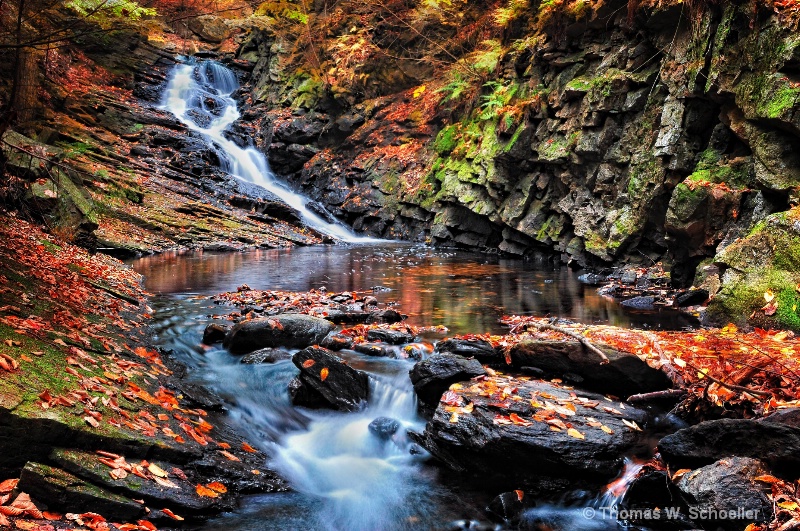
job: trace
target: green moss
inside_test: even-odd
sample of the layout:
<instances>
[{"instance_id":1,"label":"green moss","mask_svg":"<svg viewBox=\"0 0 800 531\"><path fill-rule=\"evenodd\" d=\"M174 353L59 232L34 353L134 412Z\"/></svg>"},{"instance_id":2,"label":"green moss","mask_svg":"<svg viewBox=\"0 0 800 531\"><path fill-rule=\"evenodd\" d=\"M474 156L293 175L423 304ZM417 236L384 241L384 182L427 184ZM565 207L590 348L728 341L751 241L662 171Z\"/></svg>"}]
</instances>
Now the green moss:
<instances>
[{"instance_id":1,"label":"green moss","mask_svg":"<svg viewBox=\"0 0 800 531\"><path fill-rule=\"evenodd\" d=\"M445 155L453 151L453 150L459 143L458 134L460 128L460 124L453 124L445 127L441 130L439 132L434 140L433 147L436 152L440 155Z\"/></svg>"},{"instance_id":2,"label":"green moss","mask_svg":"<svg viewBox=\"0 0 800 531\"><path fill-rule=\"evenodd\" d=\"M797 313L800 308L800 298L796 289L788 288L780 291L777 296L777 304L776 319L782 327L794 330L800 330L800 315Z\"/></svg>"}]
</instances>

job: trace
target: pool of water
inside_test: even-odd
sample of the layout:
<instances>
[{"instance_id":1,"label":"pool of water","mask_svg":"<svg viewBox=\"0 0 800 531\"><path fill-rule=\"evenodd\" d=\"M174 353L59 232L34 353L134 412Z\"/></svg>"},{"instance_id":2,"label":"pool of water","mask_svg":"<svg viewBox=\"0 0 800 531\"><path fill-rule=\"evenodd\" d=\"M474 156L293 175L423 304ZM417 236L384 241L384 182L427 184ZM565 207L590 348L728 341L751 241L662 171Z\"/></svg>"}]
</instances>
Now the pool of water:
<instances>
[{"instance_id":1,"label":"pool of water","mask_svg":"<svg viewBox=\"0 0 800 531\"><path fill-rule=\"evenodd\" d=\"M292 406L287 391L288 382L299 372L289 360L266 365L245 365L222 348L201 346L202 331L213 316L231 311L210 301L207 296L249 285L253 289L304 291L325 286L330 292L371 290L381 302L395 302L413 325L445 325L451 334L505 332L497 320L504 314L552 316L627 327L678 328L692 324L678 312L631 313L577 280L577 273L567 269L544 269L520 260L401 244L386 244L378 246L323 246L226 254L196 253L152 256L133 261L133 267L146 276L146 288L153 294L154 322L157 343L170 350L188 367L187 380L210 387L226 401L230 420L270 457L266 464L291 482L294 492L246 497L240 510L207 522L201 529L215 530L326 529L347 531L469 528L478 522L491 528L482 511L495 492L482 492L479 486L443 476L427 463L427 454L414 452L405 431L424 429L424 422L416 413L416 399L407 374L414 362L382 358L371 358L348 350L342 353L351 365L371 374L371 396L367 409L356 413L313 411ZM575 509L544 505L535 517L553 520L550 529L618 529L615 522L582 521ZM403 428L389 440L380 440L369 433L368 424L379 416L395 419Z\"/></svg>"}]
</instances>

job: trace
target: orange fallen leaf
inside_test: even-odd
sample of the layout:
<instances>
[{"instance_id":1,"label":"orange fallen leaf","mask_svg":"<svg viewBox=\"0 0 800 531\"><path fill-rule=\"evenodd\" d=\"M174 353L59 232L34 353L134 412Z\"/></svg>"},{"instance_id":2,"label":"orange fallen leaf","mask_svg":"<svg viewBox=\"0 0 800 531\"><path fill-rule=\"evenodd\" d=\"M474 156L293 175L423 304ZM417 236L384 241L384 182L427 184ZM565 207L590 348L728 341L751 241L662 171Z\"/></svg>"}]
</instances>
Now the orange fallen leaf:
<instances>
[{"instance_id":1,"label":"orange fallen leaf","mask_svg":"<svg viewBox=\"0 0 800 531\"><path fill-rule=\"evenodd\" d=\"M63 515L61 513L45 511L43 513L44 518L48 520L58 520L62 519Z\"/></svg>"},{"instance_id":2,"label":"orange fallen leaf","mask_svg":"<svg viewBox=\"0 0 800 531\"><path fill-rule=\"evenodd\" d=\"M791 511L795 511L800 507L797 502L793 501L785 501L783 502L779 502L777 505L782 508Z\"/></svg>"},{"instance_id":3,"label":"orange fallen leaf","mask_svg":"<svg viewBox=\"0 0 800 531\"><path fill-rule=\"evenodd\" d=\"M182 521L185 519L182 517L177 515L167 508L165 508L161 510L164 514L173 519L178 521Z\"/></svg>"},{"instance_id":4,"label":"orange fallen leaf","mask_svg":"<svg viewBox=\"0 0 800 531\"><path fill-rule=\"evenodd\" d=\"M323 368L320 372L320 377L321 381L325 381L328 376L329 372L328 368Z\"/></svg>"},{"instance_id":5,"label":"orange fallen leaf","mask_svg":"<svg viewBox=\"0 0 800 531\"><path fill-rule=\"evenodd\" d=\"M216 498L220 495L213 490L209 488L199 484L196 487L196 492L199 496L204 497Z\"/></svg>"},{"instance_id":6,"label":"orange fallen leaf","mask_svg":"<svg viewBox=\"0 0 800 531\"><path fill-rule=\"evenodd\" d=\"M766 474L764 475L756 476L755 481L758 481L772 484L781 482L781 480L780 479L776 477L771 475Z\"/></svg>"},{"instance_id":7,"label":"orange fallen leaf","mask_svg":"<svg viewBox=\"0 0 800 531\"><path fill-rule=\"evenodd\" d=\"M168 473L156 465L157 464L152 464L152 463L148 465L147 469L153 474L158 477L162 477L163 478L168 476Z\"/></svg>"},{"instance_id":8,"label":"orange fallen leaf","mask_svg":"<svg viewBox=\"0 0 800 531\"><path fill-rule=\"evenodd\" d=\"M308 368L314 365L315 363L316 362L312 359L311 359L304 361L302 365L304 369L305 368Z\"/></svg>"},{"instance_id":9,"label":"orange fallen leaf","mask_svg":"<svg viewBox=\"0 0 800 531\"><path fill-rule=\"evenodd\" d=\"M221 494L225 493L228 491L227 487L223 484L219 482L213 482L206 485L209 489L210 489Z\"/></svg>"},{"instance_id":10,"label":"orange fallen leaf","mask_svg":"<svg viewBox=\"0 0 800 531\"><path fill-rule=\"evenodd\" d=\"M146 520L140 520L136 522L139 526L149 531L157 531L157 529L155 525L150 522Z\"/></svg>"},{"instance_id":11,"label":"orange fallen leaf","mask_svg":"<svg viewBox=\"0 0 800 531\"><path fill-rule=\"evenodd\" d=\"M574 428L570 428L567 430L567 434L572 437L579 439L585 439L585 436L581 432Z\"/></svg>"},{"instance_id":12,"label":"orange fallen leaf","mask_svg":"<svg viewBox=\"0 0 800 531\"><path fill-rule=\"evenodd\" d=\"M19 480L17 479L8 479L0 483L0 493L7 493L12 491L16 486Z\"/></svg>"},{"instance_id":13,"label":"orange fallen leaf","mask_svg":"<svg viewBox=\"0 0 800 531\"><path fill-rule=\"evenodd\" d=\"M524 496L524 491L520 490L516 490L514 491L517 496L517 497L520 502L523 500Z\"/></svg>"},{"instance_id":14,"label":"orange fallen leaf","mask_svg":"<svg viewBox=\"0 0 800 531\"><path fill-rule=\"evenodd\" d=\"M242 461L238 457L231 453L225 450L220 450L219 452L230 461Z\"/></svg>"}]
</instances>

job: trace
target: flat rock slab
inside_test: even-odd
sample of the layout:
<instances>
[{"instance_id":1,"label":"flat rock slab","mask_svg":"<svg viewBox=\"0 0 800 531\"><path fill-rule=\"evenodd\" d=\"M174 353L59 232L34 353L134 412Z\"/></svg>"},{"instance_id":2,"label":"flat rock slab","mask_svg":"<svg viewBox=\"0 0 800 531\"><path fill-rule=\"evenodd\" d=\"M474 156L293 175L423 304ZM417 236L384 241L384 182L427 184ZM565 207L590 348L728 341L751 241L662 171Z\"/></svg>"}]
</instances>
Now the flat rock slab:
<instances>
[{"instance_id":1,"label":"flat rock slab","mask_svg":"<svg viewBox=\"0 0 800 531\"><path fill-rule=\"evenodd\" d=\"M607 348L599 347L609 359L609 363L603 365L599 355L587 349L578 341L545 341L523 341L512 347L510 351L511 365L516 368L533 367L542 370L546 375L580 380L580 386L598 392L622 397L672 388L672 382L664 373L651 367L636 355Z\"/></svg>"},{"instance_id":2,"label":"flat rock slab","mask_svg":"<svg viewBox=\"0 0 800 531\"><path fill-rule=\"evenodd\" d=\"M367 331L366 339L369 341L387 343L393 345L400 345L413 342L415 338L413 334L407 332L396 330L379 328L375 328Z\"/></svg>"},{"instance_id":3,"label":"flat rock slab","mask_svg":"<svg viewBox=\"0 0 800 531\"><path fill-rule=\"evenodd\" d=\"M302 314L283 314L272 317L255 319L242 322L234 326L225 337L223 344L232 354L245 354L263 348L285 347L294 348L301 348L320 343L330 331L334 329L334 324L327 320Z\"/></svg>"},{"instance_id":4,"label":"flat rock slab","mask_svg":"<svg viewBox=\"0 0 800 531\"><path fill-rule=\"evenodd\" d=\"M552 383L520 377L502 377L498 376L467 384L456 385L442 397L433 417L422 434L413 434L414 440L454 470L473 473L487 479L498 478L507 483L522 485L544 476L603 482L619 472L625 454L640 440L640 432L622 422L641 422L645 415L643 411L608 400L600 395L559 387Z\"/></svg>"},{"instance_id":5,"label":"flat rock slab","mask_svg":"<svg viewBox=\"0 0 800 531\"><path fill-rule=\"evenodd\" d=\"M761 461L749 458L732 457L723 459L683 475L678 483L678 487L690 505L700 517L698 522L706 526L711 523L725 529L741 531L751 523L769 522L773 515L772 503L766 494L770 489L768 484L756 481L756 477L769 473ZM706 514L699 512L705 510Z\"/></svg>"},{"instance_id":6,"label":"flat rock slab","mask_svg":"<svg viewBox=\"0 0 800 531\"><path fill-rule=\"evenodd\" d=\"M309 347L295 354L292 359L293 363L301 370L298 378L301 388L310 388L312 392L294 390L293 399L298 405L325 406L342 411L356 411L362 409L369 396L369 379L366 373L349 367L343 360L328 350L321 347ZM310 404L298 403L297 397L305 398L307 394L315 398ZM323 404L317 402L321 396Z\"/></svg>"},{"instance_id":7,"label":"flat rock slab","mask_svg":"<svg viewBox=\"0 0 800 531\"><path fill-rule=\"evenodd\" d=\"M703 422L678 431L661 439L657 448L667 463L678 468L694 468L712 463L722 458L733 456L748 457L762 460L772 469L784 475L795 477L800 476L800 429L785 425L746 419L721 419Z\"/></svg>"},{"instance_id":8,"label":"flat rock slab","mask_svg":"<svg viewBox=\"0 0 800 531\"><path fill-rule=\"evenodd\" d=\"M144 516L144 506L129 499L91 484L61 469L29 461L23 469L17 487L19 491L28 493L31 497L46 504L49 510L69 512L98 512L111 519L125 521L133 521Z\"/></svg>"},{"instance_id":9,"label":"flat rock slab","mask_svg":"<svg viewBox=\"0 0 800 531\"><path fill-rule=\"evenodd\" d=\"M502 355L486 340L474 338L467 339L457 338L450 338L437 342L435 348L437 353L448 353L455 354L466 357L473 357L482 363L489 364L497 364L503 360Z\"/></svg>"},{"instance_id":10,"label":"flat rock slab","mask_svg":"<svg viewBox=\"0 0 800 531\"><path fill-rule=\"evenodd\" d=\"M426 360L418 362L411 370L409 374L414 387L419 399L426 404L433 405L437 404L443 393L454 383L468 380L474 377L485 375L486 371L478 360L465 358L456 354L445 353L441 354L435 354Z\"/></svg>"},{"instance_id":11,"label":"flat rock slab","mask_svg":"<svg viewBox=\"0 0 800 531\"><path fill-rule=\"evenodd\" d=\"M195 482L179 477L182 471L176 474L176 465L160 461L148 461L168 474L164 479L174 486L164 486L151 479L145 479L131 473L123 479L114 479L109 474L112 469L99 461L99 455L75 450L55 449L50 458L66 471L107 490L117 492L127 497L144 499L154 508L171 508L183 516L214 513L227 509L232 509L235 505L229 494L225 494L217 498L203 497L198 496L195 490ZM128 464L139 464L140 460L131 459Z\"/></svg>"}]
</instances>

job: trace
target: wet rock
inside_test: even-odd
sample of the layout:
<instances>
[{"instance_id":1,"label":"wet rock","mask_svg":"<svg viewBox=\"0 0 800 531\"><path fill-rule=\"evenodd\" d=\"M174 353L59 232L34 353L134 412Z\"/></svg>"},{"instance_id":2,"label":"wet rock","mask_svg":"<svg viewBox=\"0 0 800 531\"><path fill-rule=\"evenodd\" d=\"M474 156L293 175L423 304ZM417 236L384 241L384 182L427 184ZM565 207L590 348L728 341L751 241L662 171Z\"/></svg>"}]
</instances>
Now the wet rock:
<instances>
[{"instance_id":1,"label":"wet rock","mask_svg":"<svg viewBox=\"0 0 800 531\"><path fill-rule=\"evenodd\" d=\"M225 407L224 400L220 397L205 387L182 381L179 390L183 396L185 401L185 405L191 408L200 408L211 411L224 411Z\"/></svg>"},{"instance_id":2,"label":"wet rock","mask_svg":"<svg viewBox=\"0 0 800 531\"><path fill-rule=\"evenodd\" d=\"M248 353L261 348L282 346L293 348L301 348L318 343L334 328L334 324L327 320L302 314L283 314L268 318L262 318L245 321L234 326L226 336L223 345L235 354L241 354Z\"/></svg>"},{"instance_id":3,"label":"wet rock","mask_svg":"<svg viewBox=\"0 0 800 531\"><path fill-rule=\"evenodd\" d=\"M657 448L667 463L678 468L694 468L708 464L722 458L733 456L748 457L762 460L770 467L792 477L800 476L800 429L784 425L745 419L721 419L702 422L662 438Z\"/></svg>"},{"instance_id":4,"label":"wet rock","mask_svg":"<svg viewBox=\"0 0 800 531\"><path fill-rule=\"evenodd\" d=\"M210 243L203 246L203 250L207 252L235 252L241 250L241 246L233 243L219 241Z\"/></svg>"},{"instance_id":5,"label":"wet rock","mask_svg":"<svg viewBox=\"0 0 800 531\"><path fill-rule=\"evenodd\" d=\"M731 530L741 530L749 524L767 522L772 519L772 503L766 495L769 490L769 485L754 479L768 473L762 462L756 459L737 457L726 458L683 475L678 483L678 487L681 491L693 510L698 512L698 520L703 526L712 525ZM706 511L705 515L698 511Z\"/></svg>"},{"instance_id":6,"label":"wet rock","mask_svg":"<svg viewBox=\"0 0 800 531\"><path fill-rule=\"evenodd\" d=\"M442 353L446 352L466 357L473 357L482 363L487 364L497 363L501 360L501 356L488 341L480 339L467 339L451 338L436 343L436 352Z\"/></svg>"},{"instance_id":7,"label":"wet rock","mask_svg":"<svg viewBox=\"0 0 800 531\"><path fill-rule=\"evenodd\" d=\"M370 319L371 313L359 311L353 311L333 310L328 312L326 320L336 324L344 324L348 325L357 324L364 324Z\"/></svg>"},{"instance_id":8,"label":"wet rock","mask_svg":"<svg viewBox=\"0 0 800 531\"><path fill-rule=\"evenodd\" d=\"M306 384L299 377L295 377L288 383L288 391L292 404L299 406L307 407L313 409L328 407L328 403L323 395L314 388Z\"/></svg>"},{"instance_id":9,"label":"wet rock","mask_svg":"<svg viewBox=\"0 0 800 531\"><path fill-rule=\"evenodd\" d=\"M620 281L624 284L635 284L638 277L637 272L628 270L624 272L620 278Z\"/></svg>"},{"instance_id":10,"label":"wet rock","mask_svg":"<svg viewBox=\"0 0 800 531\"><path fill-rule=\"evenodd\" d=\"M795 428L800 428L800 408L786 408L777 410L759 420L759 421L789 426Z\"/></svg>"},{"instance_id":11,"label":"wet rock","mask_svg":"<svg viewBox=\"0 0 800 531\"><path fill-rule=\"evenodd\" d=\"M208 345L212 345L223 341L230 328L230 327L216 323L210 323L205 329L203 335L202 343Z\"/></svg>"},{"instance_id":12,"label":"wet rock","mask_svg":"<svg viewBox=\"0 0 800 531\"><path fill-rule=\"evenodd\" d=\"M625 307L637 310L644 310L642 311L654 310L655 308L656 297L650 296L638 296L622 301L620 304Z\"/></svg>"},{"instance_id":13,"label":"wet rock","mask_svg":"<svg viewBox=\"0 0 800 531\"><path fill-rule=\"evenodd\" d=\"M349 367L342 359L334 355L326 349L319 347L309 347L295 354L291 360L300 370L299 380L304 386L312 388L323 399L326 406L341 411L356 411L361 409L368 398L369 392L369 384L367 374Z\"/></svg>"},{"instance_id":14,"label":"wet rock","mask_svg":"<svg viewBox=\"0 0 800 531\"><path fill-rule=\"evenodd\" d=\"M382 440L388 440L399 430L400 426L399 422L397 420L387 417L378 417L369 424L368 428L371 433Z\"/></svg>"},{"instance_id":15,"label":"wet rock","mask_svg":"<svg viewBox=\"0 0 800 531\"><path fill-rule=\"evenodd\" d=\"M696 305L704 303L709 297L709 292L704 289L692 289L679 294L675 298L674 306L683 307Z\"/></svg>"},{"instance_id":16,"label":"wet rock","mask_svg":"<svg viewBox=\"0 0 800 531\"><path fill-rule=\"evenodd\" d=\"M351 348L353 345L353 338L349 336L341 334L329 334L320 342L320 346L333 351L337 351Z\"/></svg>"},{"instance_id":17,"label":"wet rock","mask_svg":"<svg viewBox=\"0 0 800 531\"><path fill-rule=\"evenodd\" d=\"M361 343L354 346L353 349L357 352L370 356L379 357L389 357L393 355L392 351L378 344L366 343Z\"/></svg>"},{"instance_id":18,"label":"wet rock","mask_svg":"<svg viewBox=\"0 0 800 531\"><path fill-rule=\"evenodd\" d=\"M593 286L598 286L606 283L608 279L607 275L598 274L594 273L584 273L586 274L581 274L578 278L579 281L585 284Z\"/></svg>"},{"instance_id":19,"label":"wet rock","mask_svg":"<svg viewBox=\"0 0 800 531\"><path fill-rule=\"evenodd\" d=\"M526 502L523 491L518 492L504 492L495 497L487 506L486 511L490 518L498 522L509 524L513 526L518 523L522 512L530 506L530 504L522 502Z\"/></svg>"},{"instance_id":20,"label":"wet rock","mask_svg":"<svg viewBox=\"0 0 800 531\"><path fill-rule=\"evenodd\" d=\"M132 474L120 480L112 478L109 474L110 468L98 461L98 455L75 450L55 449L51 455L51 459L65 470L95 485L131 498L141 498L159 507L169 507L182 514L192 515L207 514L235 507L235 503L229 494L216 498L208 498L197 495L194 482L179 477L173 470L177 466L161 461L148 461L170 474L165 478L176 486L166 488L151 480L144 479Z\"/></svg>"},{"instance_id":21,"label":"wet rock","mask_svg":"<svg viewBox=\"0 0 800 531\"><path fill-rule=\"evenodd\" d=\"M414 342L414 336L410 333L397 330L375 328L369 330L366 337L368 341L382 342L394 345L398 345Z\"/></svg>"},{"instance_id":22,"label":"wet rock","mask_svg":"<svg viewBox=\"0 0 800 531\"><path fill-rule=\"evenodd\" d=\"M400 313L395 310L391 309L380 310L371 312L367 321L369 323L383 323L390 324L402 321L404 318Z\"/></svg>"},{"instance_id":23,"label":"wet rock","mask_svg":"<svg viewBox=\"0 0 800 531\"><path fill-rule=\"evenodd\" d=\"M602 365L600 356L587 349L578 341L522 341L510 349L511 365L517 368L533 367L543 371L545 375L573 379L578 375L582 387L598 392L611 394L622 397L672 388L672 383L666 375L660 371L652 368L635 355L600 346L610 362Z\"/></svg>"},{"instance_id":24,"label":"wet rock","mask_svg":"<svg viewBox=\"0 0 800 531\"><path fill-rule=\"evenodd\" d=\"M636 513L633 511L651 511L668 507L680 507L680 514L686 515L688 511L684 503L679 490L670 480L669 475L664 471L654 470L648 472L644 472L633 480L619 503L620 508ZM653 517L639 521L635 519L631 522L658 528L663 527L653 525ZM671 519L664 528L673 529L677 527L678 522ZM682 518L679 523L690 523L687 518Z\"/></svg>"},{"instance_id":25,"label":"wet rock","mask_svg":"<svg viewBox=\"0 0 800 531\"><path fill-rule=\"evenodd\" d=\"M428 359L417 363L410 372L410 377L420 401L430 405L437 404L442 394L454 383L468 380L477 376L485 375L486 371L478 360L465 358L454 354L446 353L442 354L435 354Z\"/></svg>"},{"instance_id":26,"label":"wet rock","mask_svg":"<svg viewBox=\"0 0 800 531\"><path fill-rule=\"evenodd\" d=\"M49 510L68 512L98 512L110 519L122 521L134 521L144 515L144 507L134 501L91 484L63 470L34 462L28 462L23 469L17 487L19 491L28 493L32 498L46 503Z\"/></svg>"},{"instance_id":27,"label":"wet rock","mask_svg":"<svg viewBox=\"0 0 800 531\"><path fill-rule=\"evenodd\" d=\"M616 412L597 407L607 402L603 396L579 391L574 399L570 394L575 390L561 388L548 382L495 377L457 392L464 404L472 404L472 411L459 413L455 421L445 402L440 402L434 415L422 434L410 434L413 439L453 470L474 474L484 481L501 481L523 486L538 482L540 477L555 477L563 480L603 482L619 473L623 456L639 442L641 432L634 431L623 423L623 418L641 422L646 413L630 406ZM564 416L563 422L568 422L575 431L553 431L546 420L561 420L554 407L575 407L574 414ZM487 397L483 387L495 389L516 388L515 394L525 399L519 401L505 400L503 407L498 407L498 393ZM546 397L536 399L543 406L535 409L530 402L531 397ZM508 417L513 413L523 421L516 423ZM588 417L595 419L590 427ZM611 433L601 430L605 425ZM503 420L496 422L499 414Z\"/></svg>"},{"instance_id":28,"label":"wet rock","mask_svg":"<svg viewBox=\"0 0 800 531\"><path fill-rule=\"evenodd\" d=\"M402 348L398 357L406 359L412 359L418 361L423 360L429 353L430 355L431 350L428 346L422 343L413 343L406 346Z\"/></svg>"},{"instance_id":29,"label":"wet rock","mask_svg":"<svg viewBox=\"0 0 800 531\"><path fill-rule=\"evenodd\" d=\"M278 361L287 360L292 358L292 354L284 350L271 348L265 348L249 353L241 358L240 362L244 364L253 364L274 363Z\"/></svg>"}]
</instances>

